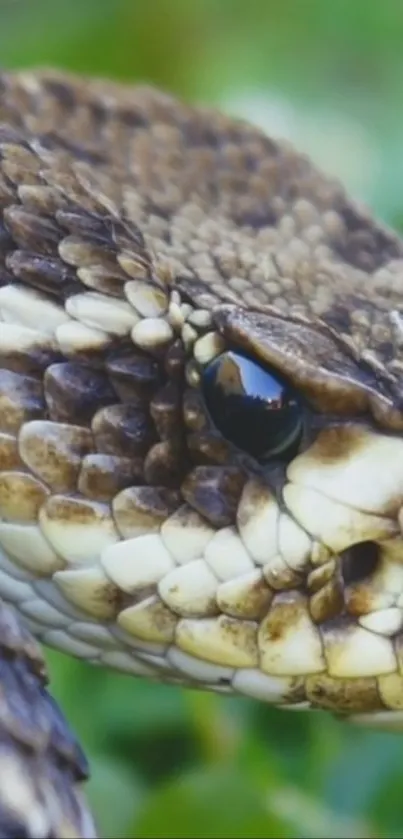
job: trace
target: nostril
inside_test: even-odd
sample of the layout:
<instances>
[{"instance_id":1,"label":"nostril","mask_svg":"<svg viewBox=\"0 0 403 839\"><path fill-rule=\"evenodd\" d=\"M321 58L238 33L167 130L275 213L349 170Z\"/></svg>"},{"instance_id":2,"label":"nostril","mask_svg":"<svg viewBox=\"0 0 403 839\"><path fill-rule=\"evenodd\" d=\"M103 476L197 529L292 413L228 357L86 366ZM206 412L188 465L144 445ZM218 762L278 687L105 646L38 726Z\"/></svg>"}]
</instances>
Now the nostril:
<instances>
[{"instance_id":1,"label":"nostril","mask_svg":"<svg viewBox=\"0 0 403 839\"><path fill-rule=\"evenodd\" d=\"M380 553L379 546L374 541L365 541L352 546L344 551L340 553L341 567L341 574L346 585L361 582L371 577L375 571L380 561Z\"/></svg>"}]
</instances>

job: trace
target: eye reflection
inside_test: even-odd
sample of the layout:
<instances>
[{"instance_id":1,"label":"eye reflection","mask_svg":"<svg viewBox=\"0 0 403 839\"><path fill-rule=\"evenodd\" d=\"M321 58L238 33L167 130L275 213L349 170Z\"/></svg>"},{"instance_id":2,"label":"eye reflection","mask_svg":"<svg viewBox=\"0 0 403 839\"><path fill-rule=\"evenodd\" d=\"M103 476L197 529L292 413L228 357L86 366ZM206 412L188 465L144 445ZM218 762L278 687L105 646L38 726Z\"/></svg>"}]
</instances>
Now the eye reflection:
<instances>
[{"instance_id":1,"label":"eye reflection","mask_svg":"<svg viewBox=\"0 0 403 839\"><path fill-rule=\"evenodd\" d=\"M302 432L303 410L299 397L294 388L276 371L272 370L248 356L236 351L227 351L213 360L204 371L203 388L207 408L214 423L223 436L239 448L260 460L275 458L288 461L294 455Z\"/></svg>"}]
</instances>

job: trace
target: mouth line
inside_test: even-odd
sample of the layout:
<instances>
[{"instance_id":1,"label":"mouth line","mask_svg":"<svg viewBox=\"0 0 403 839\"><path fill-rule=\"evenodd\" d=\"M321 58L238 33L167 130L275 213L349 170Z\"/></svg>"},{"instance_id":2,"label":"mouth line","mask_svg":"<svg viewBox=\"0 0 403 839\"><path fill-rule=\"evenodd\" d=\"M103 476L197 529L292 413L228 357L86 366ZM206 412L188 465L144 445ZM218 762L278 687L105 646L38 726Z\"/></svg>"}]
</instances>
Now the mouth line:
<instances>
[{"instance_id":1,"label":"mouth line","mask_svg":"<svg viewBox=\"0 0 403 839\"><path fill-rule=\"evenodd\" d=\"M326 501L345 507L346 509L364 516L376 516L377 518L392 522L396 522L396 534L400 535L399 520L401 516L403 526L403 497L398 499L386 509L378 509L374 504L372 507L350 502L348 500L341 498L339 494L331 492L322 488L318 489L314 482L291 480L286 479L283 486L283 490L289 485L297 487L302 491L309 491L320 494ZM287 505L282 496L282 502L288 513Z\"/></svg>"}]
</instances>

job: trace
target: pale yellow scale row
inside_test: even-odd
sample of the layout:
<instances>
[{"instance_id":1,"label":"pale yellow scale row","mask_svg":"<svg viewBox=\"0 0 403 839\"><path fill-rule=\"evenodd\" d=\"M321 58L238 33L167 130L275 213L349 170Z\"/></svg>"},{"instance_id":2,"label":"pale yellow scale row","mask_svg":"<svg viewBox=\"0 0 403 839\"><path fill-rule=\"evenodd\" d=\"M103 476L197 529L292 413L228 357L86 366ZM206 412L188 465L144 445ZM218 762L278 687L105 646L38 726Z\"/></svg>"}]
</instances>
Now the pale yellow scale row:
<instances>
[{"instance_id":1,"label":"pale yellow scale row","mask_svg":"<svg viewBox=\"0 0 403 839\"><path fill-rule=\"evenodd\" d=\"M280 511L273 497L255 480L245 486L238 510L238 528L213 529L186 505L164 521L146 522L134 503L133 489L118 493L110 510L107 505L61 495L46 496L45 487L29 473L8 472L0 475L0 544L3 549L0 591L4 598L17 604L43 640L68 652L133 672L199 680L206 684L231 683L236 690L265 693L284 690L283 701L295 679L324 674L341 679L369 678L403 671L403 655L399 644L390 640L402 627L401 603L402 577L388 557L383 570L383 589L394 595L388 606L361 616L358 624L350 620L336 626L318 627L311 618L309 599L297 591L298 575L314 555L308 535ZM317 568L312 583L313 598L325 590L335 570L335 559L326 559L326 552L316 551ZM132 604L124 607L122 592Z\"/></svg>"},{"instance_id":2,"label":"pale yellow scale row","mask_svg":"<svg viewBox=\"0 0 403 839\"><path fill-rule=\"evenodd\" d=\"M131 334L134 343L146 349L171 340L173 334L172 329L165 318L145 317L128 302L111 298L94 291L87 291L70 297L66 302L65 308L35 290L9 285L0 289L0 310L1 320L10 325L9 340L13 341L15 348L19 348L18 342L25 329L32 329L36 335L26 333L27 340L35 341L35 335L38 343L49 344L49 338L57 342L61 349L68 349L69 354L75 350L92 349L109 343L111 336L123 336ZM152 289L148 285L143 294L145 305L149 299L153 300ZM154 297L157 302L162 292L156 288ZM138 306L144 310L147 306L141 306L142 298L139 290ZM134 298L129 289L132 283L128 283L130 300ZM7 332L3 334L2 343L8 338ZM13 329L17 331L13 340ZM154 310L151 304L147 309Z\"/></svg>"},{"instance_id":3,"label":"pale yellow scale row","mask_svg":"<svg viewBox=\"0 0 403 839\"><path fill-rule=\"evenodd\" d=\"M375 635L355 625L323 632L313 625L303 596L294 591L277 596L266 618L258 625L254 621L235 620L223 615L215 618L180 619L154 594L119 613L116 625L107 621L107 592L112 593L112 582L104 573L113 557L108 547L100 567L89 567L56 573L54 581L36 579L16 566L14 560L2 552L0 556L0 592L4 598L16 604L35 633L45 642L73 655L116 668L132 674L193 683L219 690L228 689L272 703L302 707L321 704L321 691L327 691L325 706L337 708L342 695L346 710L357 711L357 702L372 711L375 699L389 709L403 710L402 650L397 646L397 663L389 637ZM154 535L150 537L138 537L135 541L154 551L153 541L161 537ZM134 589L128 570L123 580L127 589ZM112 567L115 579L120 574ZM167 587L167 578L162 577L163 584ZM185 569L200 561L194 560Z\"/></svg>"},{"instance_id":4,"label":"pale yellow scale row","mask_svg":"<svg viewBox=\"0 0 403 839\"><path fill-rule=\"evenodd\" d=\"M10 284L0 288L0 320L2 324L0 340L0 356L26 349L50 349L56 346L68 357L84 352L106 348L113 338L130 336L135 346L148 351L165 346L179 333L187 349L196 343L196 356L207 360L215 353L210 350L211 337L198 338L199 330L205 331L211 321L211 313L204 309L195 310L189 305L181 303L179 295L174 292L170 295L160 288L138 280L131 280L121 285L126 298L122 300L110 297L96 291L84 291L68 298L64 307L37 290ZM79 269L77 273L84 283L88 269ZM66 254L74 265L74 255L65 246ZM59 248L63 252L63 242Z\"/></svg>"}]
</instances>

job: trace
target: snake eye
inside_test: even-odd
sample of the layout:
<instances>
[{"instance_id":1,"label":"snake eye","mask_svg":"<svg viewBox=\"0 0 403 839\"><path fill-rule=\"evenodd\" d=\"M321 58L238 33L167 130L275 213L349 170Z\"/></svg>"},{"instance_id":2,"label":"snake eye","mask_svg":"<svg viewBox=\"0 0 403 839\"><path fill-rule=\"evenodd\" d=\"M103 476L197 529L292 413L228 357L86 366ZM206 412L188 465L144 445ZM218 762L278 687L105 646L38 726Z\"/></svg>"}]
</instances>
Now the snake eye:
<instances>
[{"instance_id":1,"label":"snake eye","mask_svg":"<svg viewBox=\"0 0 403 839\"><path fill-rule=\"evenodd\" d=\"M247 356L235 351L227 351L214 359L204 371L203 384L204 396L207 408L214 423L223 436L239 448L260 460L275 458L288 461L295 453L302 432L303 420L303 409L296 392L280 375Z\"/></svg>"}]
</instances>

